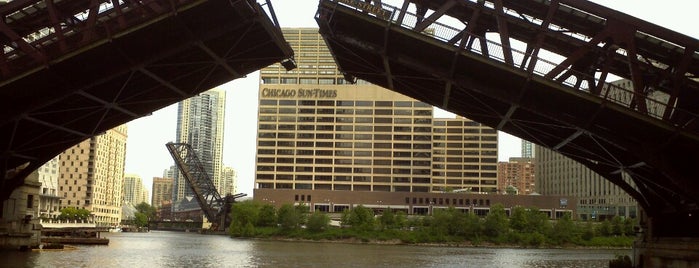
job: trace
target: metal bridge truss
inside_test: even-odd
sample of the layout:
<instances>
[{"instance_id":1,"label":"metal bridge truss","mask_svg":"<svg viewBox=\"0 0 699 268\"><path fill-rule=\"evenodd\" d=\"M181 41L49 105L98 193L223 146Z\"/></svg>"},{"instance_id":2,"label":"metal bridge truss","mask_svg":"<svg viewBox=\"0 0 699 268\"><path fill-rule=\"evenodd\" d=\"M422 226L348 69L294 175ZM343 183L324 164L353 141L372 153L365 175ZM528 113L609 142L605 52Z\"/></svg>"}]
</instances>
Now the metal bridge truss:
<instances>
[{"instance_id":1,"label":"metal bridge truss","mask_svg":"<svg viewBox=\"0 0 699 268\"><path fill-rule=\"evenodd\" d=\"M228 221L226 219L230 211L230 206L236 199L247 195L242 193L223 197L220 195L208 173L199 159L194 149L188 143L176 143L168 142L166 146L183 176L186 180L188 186L193 192L204 214L212 224L211 230L217 230L220 228L225 228Z\"/></svg>"},{"instance_id":2,"label":"metal bridge truss","mask_svg":"<svg viewBox=\"0 0 699 268\"><path fill-rule=\"evenodd\" d=\"M0 199L4 200L17 187L23 183L24 177L59 153L88 138L172 104L245 75L275 62L282 62L285 67L293 68L293 51L283 38L270 4L265 5L266 10L254 0L227 1L223 0L141 0L14 0L0 5L0 143Z\"/></svg>"},{"instance_id":3,"label":"metal bridge truss","mask_svg":"<svg viewBox=\"0 0 699 268\"><path fill-rule=\"evenodd\" d=\"M668 215L668 222L685 219L699 208L699 181L695 180L699 146L699 86L695 79L699 69L698 40L586 1L548 0L439 0L431 1L405 0L400 8L384 4L379 1L321 0L316 18L323 36L346 78L352 81L356 77L413 97L554 150L584 164L630 193L650 216ZM607 82L613 75L631 80L629 89Z\"/></svg>"}]
</instances>

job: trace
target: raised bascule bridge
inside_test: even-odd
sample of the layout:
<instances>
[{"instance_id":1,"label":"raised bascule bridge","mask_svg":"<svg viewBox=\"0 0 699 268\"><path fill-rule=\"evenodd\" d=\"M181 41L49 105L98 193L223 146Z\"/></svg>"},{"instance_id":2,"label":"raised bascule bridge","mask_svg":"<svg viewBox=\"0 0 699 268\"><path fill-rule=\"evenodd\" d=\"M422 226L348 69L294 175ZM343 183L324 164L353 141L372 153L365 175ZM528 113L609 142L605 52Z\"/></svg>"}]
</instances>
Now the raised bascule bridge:
<instances>
[{"instance_id":1,"label":"raised bascule bridge","mask_svg":"<svg viewBox=\"0 0 699 268\"><path fill-rule=\"evenodd\" d=\"M406 0L394 7L377 1L321 0L316 17L322 35L346 79L352 81L358 78L404 94L553 150L581 163L623 189L637 200L643 211L639 238L635 246L636 264L652 266L665 263L699 265L699 182L697 165L699 161L699 85L696 79L699 69L699 40L588 1L578 0ZM608 83L619 78L627 79L625 83Z\"/></svg>"},{"instance_id":2,"label":"raised bascule bridge","mask_svg":"<svg viewBox=\"0 0 699 268\"><path fill-rule=\"evenodd\" d=\"M253 0L140 0L13 0L0 3L0 121L0 200L6 200L14 189L24 184L24 178L59 153L84 140L159 109L248 74L279 61L287 68L295 68L292 49L284 39L269 1L259 4Z\"/></svg>"}]
</instances>

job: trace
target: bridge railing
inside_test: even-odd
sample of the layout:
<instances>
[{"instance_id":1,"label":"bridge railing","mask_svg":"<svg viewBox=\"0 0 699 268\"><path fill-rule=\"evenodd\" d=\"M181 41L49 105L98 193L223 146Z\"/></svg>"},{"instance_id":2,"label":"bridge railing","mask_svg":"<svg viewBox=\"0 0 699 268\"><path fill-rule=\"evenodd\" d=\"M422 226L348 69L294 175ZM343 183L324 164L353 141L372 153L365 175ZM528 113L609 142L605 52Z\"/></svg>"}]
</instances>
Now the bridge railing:
<instances>
[{"instance_id":1,"label":"bridge railing","mask_svg":"<svg viewBox=\"0 0 699 268\"><path fill-rule=\"evenodd\" d=\"M505 47L500 43L482 36L467 33L463 37L465 30L437 21L429 21L430 26L419 33L457 47L462 46L465 51L490 59L504 65L529 72L543 78L559 64L528 53L523 52L511 47ZM602 85L598 94L593 94L593 88L600 83L599 79L592 75L578 71L568 67L557 76L550 80L575 90L599 97L640 113L661 120L665 119L664 115L679 116L690 122L696 120L699 115L668 105L668 98L661 93L654 95L642 94L626 88L603 81ZM402 12L400 8L383 3L381 8L355 0L325 0L357 11L369 16L386 21L412 31L420 21L416 15L407 11ZM320 10L315 17L326 16L331 19L332 10L326 10L327 14L322 14ZM506 64L505 53L511 53L513 60L512 64ZM532 60L536 60L532 69L528 70L528 66ZM645 105L638 105L637 100L643 100ZM456 38L463 40L455 42L450 42ZM470 43L462 45L462 41L466 41ZM589 83L594 80L594 84ZM481 44L485 44L484 48Z\"/></svg>"},{"instance_id":2,"label":"bridge railing","mask_svg":"<svg viewBox=\"0 0 699 268\"><path fill-rule=\"evenodd\" d=\"M108 41L113 37L130 28L136 27L169 13L174 13L178 9L189 5L193 5L203 0L186 0L164 1L155 0L133 1L114 1L102 0L97 2L98 6L88 6L74 14L62 14L62 17L57 19L57 24L47 21L48 25L36 25L35 28L13 40L10 35L6 37L7 41L1 44L3 53L0 57L0 81L2 81L25 72L48 65L55 60L86 47ZM15 16L19 21L24 15L13 15L15 14L27 14L32 15L37 12L45 13L46 17L50 12L47 7L38 10L35 5L31 4L22 9L6 16ZM96 14L90 14L90 9L97 10ZM120 3L116 7L113 2ZM33 10L28 14L26 10ZM8 25L12 29L12 24Z\"/></svg>"}]
</instances>

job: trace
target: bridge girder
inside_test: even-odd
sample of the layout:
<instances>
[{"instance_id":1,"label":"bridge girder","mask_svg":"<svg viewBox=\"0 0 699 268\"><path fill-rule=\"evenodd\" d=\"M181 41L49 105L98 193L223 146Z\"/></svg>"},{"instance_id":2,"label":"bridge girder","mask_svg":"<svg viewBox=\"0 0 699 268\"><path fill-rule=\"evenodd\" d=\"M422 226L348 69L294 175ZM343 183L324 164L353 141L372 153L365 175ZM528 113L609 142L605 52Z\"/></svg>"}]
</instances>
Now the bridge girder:
<instances>
[{"instance_id":1,"label":"bridge girder","mask_svg":"<svg viewBox=\"0 0 699 268\"><path fill-rule=\"evenodd\" d=\"M672 102L696 93L696 83L690 79L699 66L695 61L697 40L670 31L666 36L661 28L619 13L606 13L590 3L596 15L581 11L577 1L551 1L549 6L538 1L461 1L451 0L429 1L405 1L401 8L349 1L323 0L320 4L316 19L341 71L348 77L356 77L383 86L554 150L582 163L628 192L650 216L697 211L699 182L694 179L693 163L699 161L696 152L699 147L699 132L694 124L697 116L694 110ZM665 86L669 80L650 82L644 77L642 93L637 87L627 91L603 81L607 75L614 74L634 80L658 70L662 63L678 71L669 77L684 84L681 88ZM632 23L636 32L627 32L625 42L613 42L606 39L616 26ZM578 38L552 30L553 25L582 32L587 38ZM564 55L564 59L557 63L543 60L541 51ZM518 39L528 45L527 53L520 52L505 43ZM666 103L648 97L651 91L665 92L669 97ZM600 26L599 16L614 16L615 26ZM459 22L458 27L442 25L438 22L444 15ZM656 48L669 45L657 40L672 40L673 44L687 44L656 52ZM629 60L629 56L620 54L621 50L634 50L640 60ZM602 51L601 56L590 61L589 51ZM529 18L541 18L539 25L513 15ZM485 33L497 33L500 38L485 38ZM643 41L636 36L641 31L646 34ZM414 8L418 14L408 13L408 8ZM492 40L506 41L499 45ZM591 16L579 18L579 13Z\"/></svg>"},{"instance_id":2,"label":"bridge girder","mask_svg":"<svg viewBox=\"0 0 699 268\"><path fill-rule=\"evenodd\" d=\"M0 96L0 196L2 201L17 187L23 183L24 177L61 152L88 138L194 95L245 75L275 62L291 59L294 52L284 39L278 25L273 24L262 7L253 0L235 1L178 0L174 1L157 1L77 0L73 1L39 0L16 0L0 6L0 14L4 19L0 24Z\"/></svg>"}]
</instances>

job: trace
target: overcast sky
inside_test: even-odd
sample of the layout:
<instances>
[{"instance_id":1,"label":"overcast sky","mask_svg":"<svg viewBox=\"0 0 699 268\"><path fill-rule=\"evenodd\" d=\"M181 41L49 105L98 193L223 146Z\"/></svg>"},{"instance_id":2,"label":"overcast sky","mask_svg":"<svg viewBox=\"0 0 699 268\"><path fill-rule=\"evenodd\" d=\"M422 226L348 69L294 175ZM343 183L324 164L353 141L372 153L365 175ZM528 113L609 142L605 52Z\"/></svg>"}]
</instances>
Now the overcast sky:
<instances>
[{"instance_id":1,"label":"overcast sky","mask_svg":"<svg viewBox=\"0 0 699 268\"><path fill-rule=\"evenodd\" d=\"M255 72L242 79L238 79L221 86L227 93L224 148L223 162L225 166L231 166L238 171L238 191L251 195L254 184L255 150L255 138L256 134L259 73ZM143 178L145 187L150 191L153 177L161 177L164 170L174 163L165 146L166 142L175 141L177 105L175 104L157 111L150 116L128 122L128 137L126 163L126 173L137 174ZM667 0L661 1L639 0L595 0L594 2L696 38L699 36L699 30L696 26L696 11L699 6L699 1L687 0ZM313 17L317 8L318 0L271 0L281 27L318 27ZM499 137L499 161L506 161L510 157L520 156L520 140L502 132Z\"/></svg>"}]
</instances>

